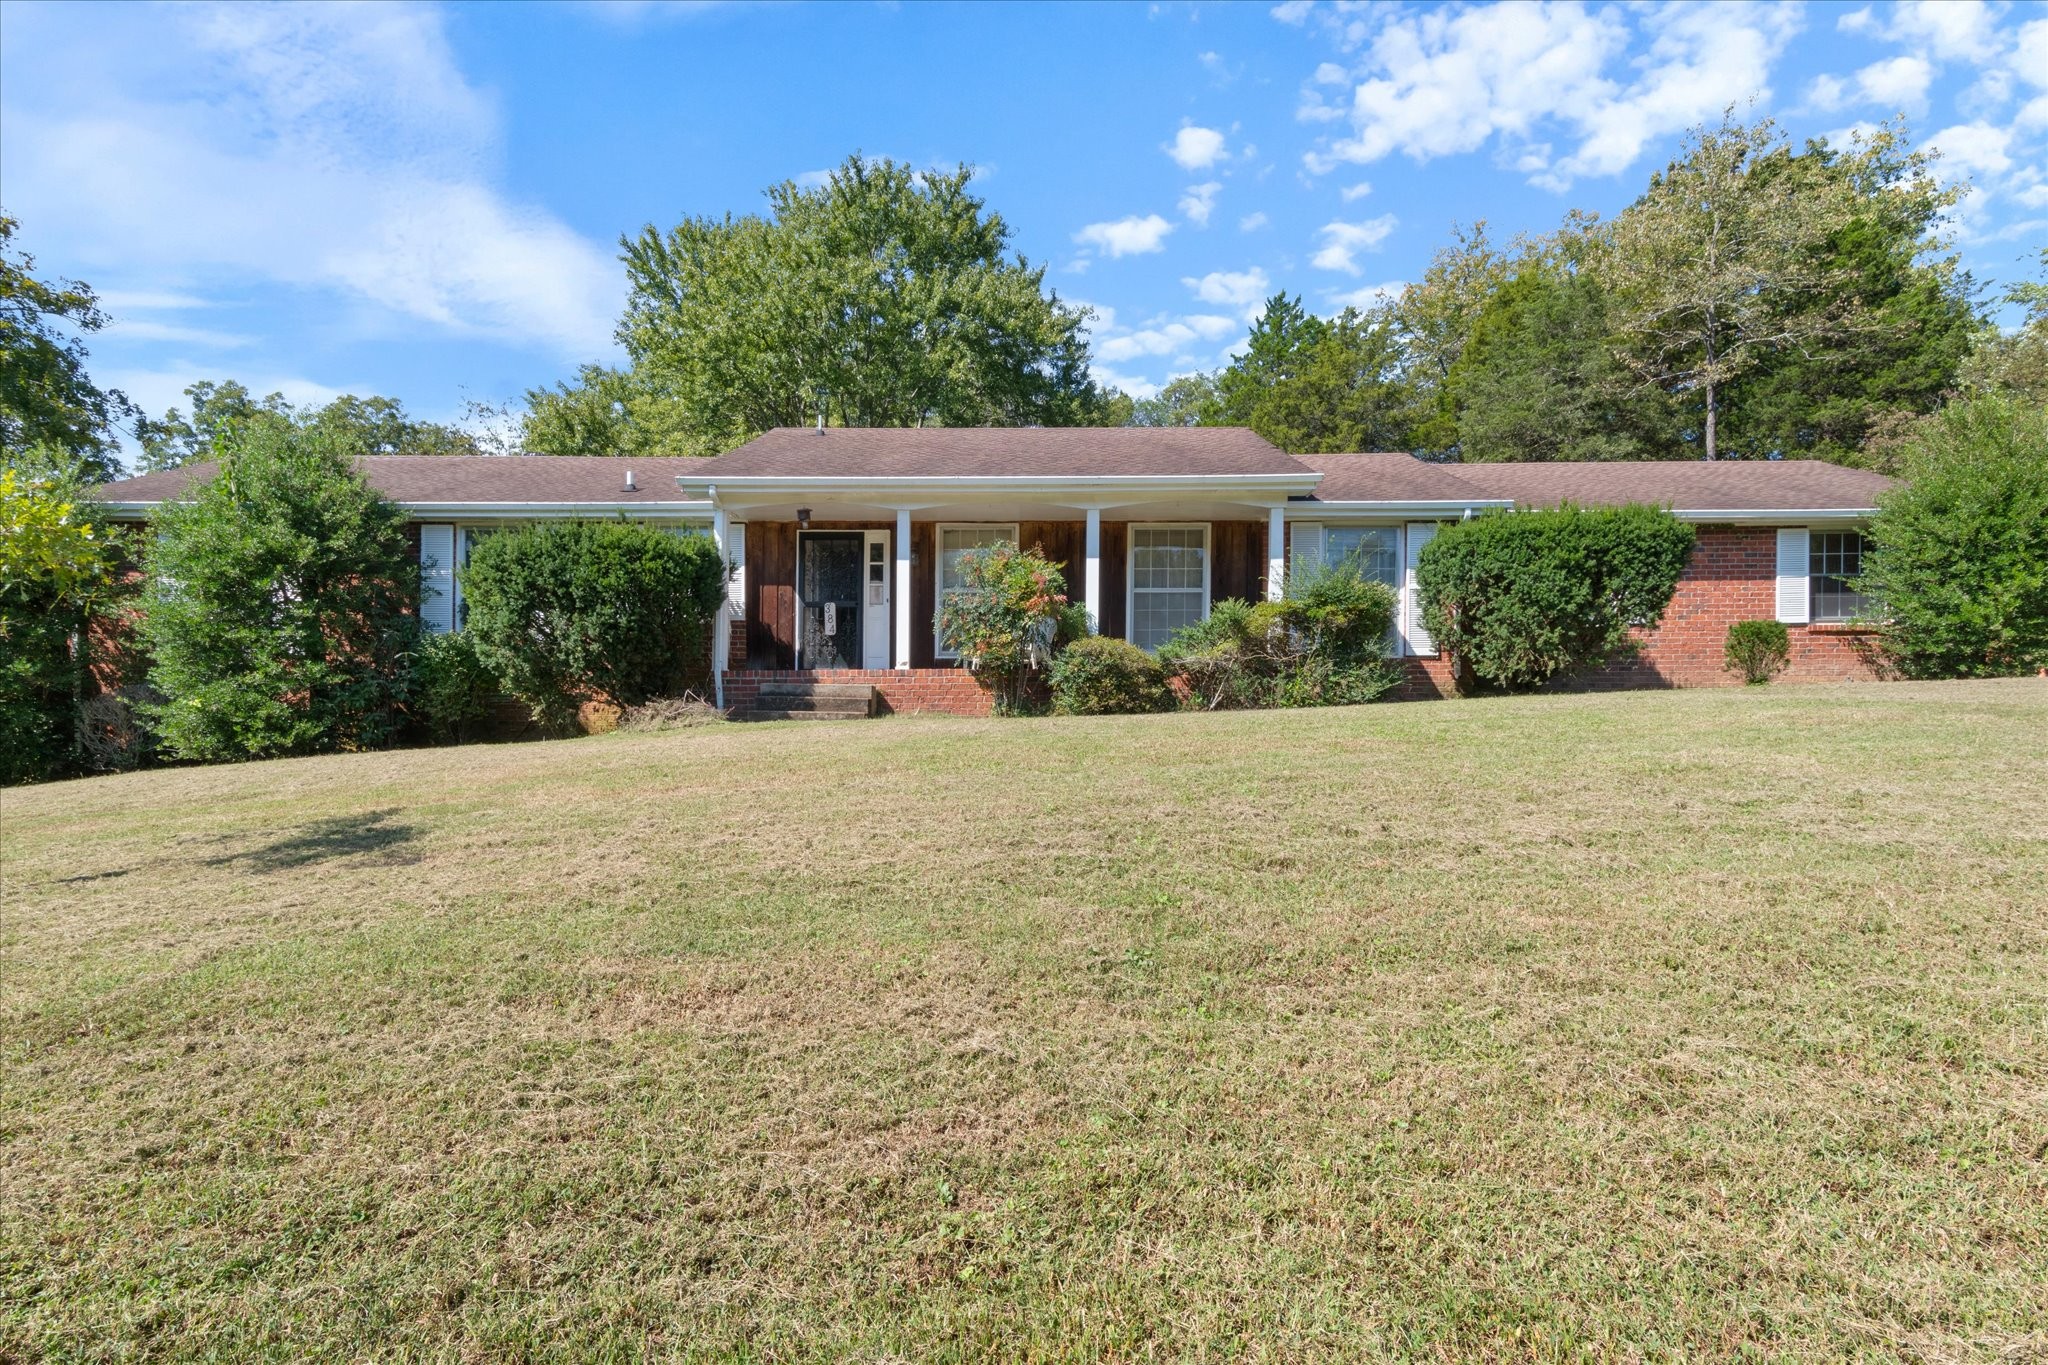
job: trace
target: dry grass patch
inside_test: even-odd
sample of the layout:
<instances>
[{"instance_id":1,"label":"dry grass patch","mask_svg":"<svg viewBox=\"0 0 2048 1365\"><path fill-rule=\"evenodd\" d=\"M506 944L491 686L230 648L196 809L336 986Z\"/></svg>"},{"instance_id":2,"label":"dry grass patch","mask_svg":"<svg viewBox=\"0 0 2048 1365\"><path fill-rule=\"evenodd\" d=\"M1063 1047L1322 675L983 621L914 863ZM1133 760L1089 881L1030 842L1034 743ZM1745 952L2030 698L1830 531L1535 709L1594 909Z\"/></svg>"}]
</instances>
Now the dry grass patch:
<instances>
[{"instance_id":1,"label":"dry grass patch","mask_svg":"<svg viewBox=\"0 0 2048 1365\"><path fill-rule=\"evenodd\" d=\"M1278 714L728 727L132 775L5 793L0 1050L0 1358L1118 1359L2025 1358L2048 1347L2048 686L2026 682L1574 697Z\"/></svg>"}]
</instances>

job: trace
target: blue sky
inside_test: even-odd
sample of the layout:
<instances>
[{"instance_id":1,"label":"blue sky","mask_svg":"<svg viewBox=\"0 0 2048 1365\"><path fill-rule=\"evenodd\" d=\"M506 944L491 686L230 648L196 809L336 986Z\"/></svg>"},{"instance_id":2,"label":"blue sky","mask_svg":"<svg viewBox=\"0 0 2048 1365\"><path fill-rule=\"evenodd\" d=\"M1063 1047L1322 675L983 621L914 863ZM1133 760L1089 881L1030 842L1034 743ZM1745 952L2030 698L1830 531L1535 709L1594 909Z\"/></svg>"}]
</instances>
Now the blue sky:
<instances>
[{"instance_id":1,"label":"blue sky","mask_svg":"<svg viewBox=\"0 0 2048 1365\"><path fill-rule=\"evenodd\" d=\"M1973 188L1953 231L1979 278L2013 281L2048 232L2048 3L1924 5L841 5L599 4L156 7L0 5L0 197L43 269L91 282L118 322L92 340L94 374L160 413L195 378L232 378L303 401L347 391L396 395L421 415L452 419L466 396L498 401L616 355L609 334L623 295L617 236L687 215L755 212L769 183L815 175L852 152L982 168L981 190L1061 295L1096 307L1097 376L1137 393L1225 358L1263 295L1284 287L1326 312L1416 277L1456 223L1485 219L1500 236L1552 228L1566 208L1619 209L1694 125L1751 98L1797 136L1844 133L1897 113Z\"/></svg>"}]
</instances>

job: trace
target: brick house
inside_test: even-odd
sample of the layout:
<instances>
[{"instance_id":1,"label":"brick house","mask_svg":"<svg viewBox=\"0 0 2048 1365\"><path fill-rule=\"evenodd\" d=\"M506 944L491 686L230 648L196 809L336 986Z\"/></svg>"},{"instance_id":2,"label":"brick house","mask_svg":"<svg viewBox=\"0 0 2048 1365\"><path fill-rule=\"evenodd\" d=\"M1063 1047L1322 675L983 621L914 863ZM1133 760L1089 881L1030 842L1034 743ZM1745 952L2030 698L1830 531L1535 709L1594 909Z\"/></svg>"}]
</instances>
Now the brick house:
<instances>
[{"instance_id":1,"label":"brick house","mask_svg":"<svg viewBox=\"0 0 2048 1365\"><path fill-rule=\"evenodd\" d=\"M1852 623L1862 602L1848 589L1885 476L1813 461L1434 464L1403 454L1287 455L1243 428L972 429L783 428L711 460L592 457L366 457L365 476L410 514L428 591L422 612L432 630L461 628L460 567L477 539L509 525L557 518L622 516L715 537L732 567L725 628L714 635L710 668L723 704L747 710L763 695L833 684L869 685L887 710L983 713L989 701L938 640L933 618L964 550L1004 540L1039 549L1066 569L1070 596L1090 606L1100 630L1150 649L1219 600L1278 594L1287 565L1349 559L1396 591L1400 607L1393 641L1414 697L1446 694L1450 672L1421 623L1414 575L1419 552L1442 523L1496 508L1652 503L1698 526L1699 541L1663 622L1641 636L1636 657L1581 684L1614 687L1727 685L1739 681L1721 662L1726 629L1735 619L1776 618L1792 628L1791 682L1875 677L1867 630ZM211 470L202 465L115 482L101 491L114 513L140 519Z\"/></svg>"}]
</instances>

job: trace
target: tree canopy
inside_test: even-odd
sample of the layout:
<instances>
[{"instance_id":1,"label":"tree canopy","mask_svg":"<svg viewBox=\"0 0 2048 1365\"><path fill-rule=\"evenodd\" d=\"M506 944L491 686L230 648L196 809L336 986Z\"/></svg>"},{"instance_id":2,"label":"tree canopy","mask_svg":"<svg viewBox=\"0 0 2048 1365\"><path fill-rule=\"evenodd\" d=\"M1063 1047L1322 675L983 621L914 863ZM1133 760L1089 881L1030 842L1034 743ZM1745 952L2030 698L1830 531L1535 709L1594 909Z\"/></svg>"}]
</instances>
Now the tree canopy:
<instances>
[{"instance_id":1,"label":"tree canopy","mask_svg":"<svg viewBox=\"0 0 2048 1365\"><path fill-rule=\"evenodd\" d=\"M134 407L120 391L100 388L86 374L87 351L80 333L98 332L109 321L91 288L76 281L47 281L36 278L34 258L12 246L19 221L0 213L0 457L8 465L76 464L95 482L118 477L116 424L134 415Z\"/></svg>"},{"instance_id":2,"label":"tree canopy","mask_svg":"<svg viewBox=\"0 0 2048 1365\"><path fill-rule=\"evenodd\" d=\"M1010 252L1010 228L970 188L973 170L917 171L902 163L854 155L813 188L787 181L768 190L769 214L688 218L665 232L651 225L621 242L630 295L617 334L632 363L626 373L587 368L573 384L528 393L528 448L562 450L573 440L599 441L605 449L713 455L772 427L825 419L849 426L1085 424L1101 419L1107 400L1089 377L1085 310L1065 304L1044 286L1044 268Z\"/></svg>"},{"instance_id":3,"label":"tree canopy","mask_svg":"<svg viewBox=\"0 0 2048 1365\"><path fill-rule=\"evenodd\" d=\"M219 383L203 380L184 389L193 406L189 419L174 407L158 419L143 419L138 425L142 470L152 471L215 458L219 441L236 439L259 427L281 432L296 430L332 438L337 448L354 455L437 455L486 453L475 436L457 427L413 418L398 399L344 394L323 405L293 405L276 391L259 400L244 386L232 380Z\"/></svg>"}]
</instances>

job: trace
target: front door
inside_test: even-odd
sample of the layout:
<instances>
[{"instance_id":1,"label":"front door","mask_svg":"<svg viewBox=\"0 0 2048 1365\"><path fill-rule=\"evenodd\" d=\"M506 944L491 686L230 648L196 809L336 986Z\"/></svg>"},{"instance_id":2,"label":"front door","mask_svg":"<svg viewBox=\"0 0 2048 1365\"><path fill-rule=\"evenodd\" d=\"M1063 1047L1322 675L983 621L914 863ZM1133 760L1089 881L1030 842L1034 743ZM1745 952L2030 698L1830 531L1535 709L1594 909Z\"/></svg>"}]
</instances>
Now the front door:
<instances>
[{"instance_id":1,"label":"front door","mask_svg":"<svg viewBox=\"0 0 2048 1365\"><path fill-rule=\"evenodd\" d=\"M856 532L799 532L798 540L799 669L857 669L863 667L861 617L866 535Z\"/></svg>"}]
</instances>

